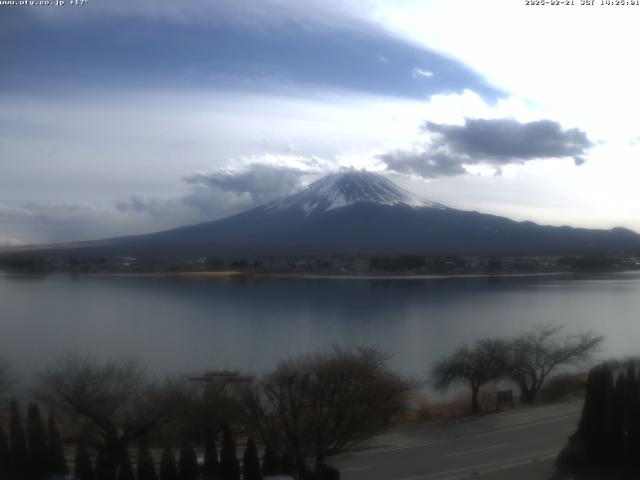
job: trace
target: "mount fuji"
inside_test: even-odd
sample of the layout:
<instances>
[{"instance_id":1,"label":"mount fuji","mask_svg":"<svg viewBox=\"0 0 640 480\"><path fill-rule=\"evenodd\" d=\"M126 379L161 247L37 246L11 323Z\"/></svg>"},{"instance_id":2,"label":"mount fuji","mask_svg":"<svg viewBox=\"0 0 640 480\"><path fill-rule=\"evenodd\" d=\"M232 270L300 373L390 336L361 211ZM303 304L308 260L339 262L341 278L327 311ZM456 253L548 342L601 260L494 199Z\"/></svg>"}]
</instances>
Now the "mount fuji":
<instances>
[{"instance_id":1,"label":"mount fuji","mask_svg":"<svg viewBox=\"0 0 640 480\"><path fill-rule=\"evenodd\" d=\"M359 203L372 203L385 206L403 206L417 208L427 207L446 208L442 205L422 199L415 195L398 187L391 181L380 175L364 171L352 171L330 174L317 181L301 192L271 203L264 207L270 213L286 210L303 210L306 216L316 214Z\"/></svg>"},{"instance_id":2,"label":"mount fuji","mask_svg":"<svg viewBox=\"0 0 640 480\"><path fill-rule=\"evenodd\" d=\"M56 246L55 250L89 254L146 256L155 255L190 257L224 255L361 254L485 254L512 255L624 252L640 252L640 235L626 229L599 230L565 227L543 226L530 222L517 222L503 217L456 209L423 199L401 188L385 177L371 172L351 170L325 176L298 193L236 215L215 221L156 233Z\"/></svg>"}]
</instances>

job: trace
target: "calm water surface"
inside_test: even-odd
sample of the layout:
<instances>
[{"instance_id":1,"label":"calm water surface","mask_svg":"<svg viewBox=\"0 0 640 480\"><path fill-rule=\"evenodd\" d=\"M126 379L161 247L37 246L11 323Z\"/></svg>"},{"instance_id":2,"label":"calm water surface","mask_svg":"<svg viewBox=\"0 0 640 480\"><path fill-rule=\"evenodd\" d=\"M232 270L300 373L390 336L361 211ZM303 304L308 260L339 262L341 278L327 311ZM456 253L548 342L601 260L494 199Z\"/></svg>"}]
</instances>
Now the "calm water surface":
<instances>
[{"instance_id":1,"label":"calm water surface","mask_svg":"<svg viewBox=\"0 0 640 480\"><path fill-rule=\"evenodd\" d=\"M0 274L0 355L9 359L15 371L22 376L44 367L59 353L72 349L108 356L137 356L154 370L197 372L214 368L235 368L260 373L271 369L283 356L311 351L342 342L379 345L394 355L392 365L406 374L424 376L435 358L449 353L458 343L484 336L516 334L538 322L555 322L566 326L566 332L594 329L607 336L601 356L640 354L640 273L579 277L568 276L378 280L364 279L185 279L152 277L28 276Z\"/></svg>"}]
</instances>

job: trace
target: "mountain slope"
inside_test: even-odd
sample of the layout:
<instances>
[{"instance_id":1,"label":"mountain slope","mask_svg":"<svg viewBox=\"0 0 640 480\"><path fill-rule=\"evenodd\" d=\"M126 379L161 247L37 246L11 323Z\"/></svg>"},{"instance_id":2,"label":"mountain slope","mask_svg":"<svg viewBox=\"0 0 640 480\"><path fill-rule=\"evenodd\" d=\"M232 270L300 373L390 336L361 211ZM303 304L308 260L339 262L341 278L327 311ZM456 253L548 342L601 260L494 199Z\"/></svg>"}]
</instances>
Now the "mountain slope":
<instances>
[{"instance_id":1,"label":"mountain slope","mask_svg":"<svg viewBox=\"0 0 640 480\"><path fill-rule=\"evenodd\" d=\"M212 222L151 234L105 240L58 247L59 251L80 249L86 254L190 256L318 254L342 253L381 254L410 253L433 254L550 254L640 251L640 235L625 229L599 230L543 226L528 222L517 222L502 217L453 209L440 204L422 199L400 188L383 176L363 171L349 171L324 177L299 193L240 214Z\"/></svg>"}]
</instances>

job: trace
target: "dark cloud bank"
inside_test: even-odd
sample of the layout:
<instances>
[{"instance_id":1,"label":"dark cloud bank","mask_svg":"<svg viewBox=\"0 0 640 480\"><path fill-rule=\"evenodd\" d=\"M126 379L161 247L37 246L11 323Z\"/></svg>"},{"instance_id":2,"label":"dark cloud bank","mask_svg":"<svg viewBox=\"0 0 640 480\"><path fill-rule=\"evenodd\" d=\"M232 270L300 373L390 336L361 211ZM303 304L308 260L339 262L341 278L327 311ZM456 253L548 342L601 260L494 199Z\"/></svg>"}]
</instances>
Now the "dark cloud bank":
<instances>
[{"instance_id":1,"label":"dark cloud bank","mask_svg":"<svg viewBox=\"0 0 640 480\"><path fill-rule=\"evenodd\" d=\"M513 119L466 119L463 126L426 122L421 129L432 136L431 141L420 148L412 150L401 150L387 153L380 156L390 170L401 173L409 173L428 178L459 175L467 172L464 165L483 164L490 164L498 167L515 163L523 163L530 160L556 158L572 158L577 165L583 164L587 150L594 146L585 133L577 128L563 129L559 123L549 120L521 123Z\"/></svg>"},{"instance_id":2,"label":"dark cloud bank","mask_svg":"<svg viewBox=\"0 0 640 480\"><path fill-rule=\"evenodd\" d=\"M202 2L201 9L212 22L200 22L194 10L181 21L169 21L170 16L119 16L117 21L110 21L112 10L108 5L92 5L91 10L102 12L104 18L92 15L70 24L66 8L54 9L46 19L28 9L5 9L0 16L0 38L13 47L0 52L3 63L12 68L0 68L0 87L5 91L32 93L46 77L48 90L66 92L70 85L96 88L119 89L157 88L202 89L220 88L250 92L261 91L290 94L292 90L331 89L422 100L434 94L461 92L469 88L489 101L496 101L503 93L489 84L485 78L464 64L433 51L392 36L374 24L345 21L320 27L321 20L305 13L299 21L268 21L281 16L276 8L258 13L252 20L235 2ZM301 12L313 9L296 6L305 2L288 2ZM411 72L434 72L433 77L415 76ZM150 6L146 11L153 12L157 7ZM254 1L240 4L259 4Z\"/></svg>"}]
</instances>

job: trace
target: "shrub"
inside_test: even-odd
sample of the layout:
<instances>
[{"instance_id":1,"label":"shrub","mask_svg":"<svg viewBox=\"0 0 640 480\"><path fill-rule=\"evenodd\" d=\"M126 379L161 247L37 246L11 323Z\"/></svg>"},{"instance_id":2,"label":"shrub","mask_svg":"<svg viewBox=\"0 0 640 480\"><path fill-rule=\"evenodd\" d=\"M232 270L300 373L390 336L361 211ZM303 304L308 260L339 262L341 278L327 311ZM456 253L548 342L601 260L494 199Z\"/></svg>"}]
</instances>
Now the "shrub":
<instances>
[{"instance_id":1,"label":"shrub","mask_svg":"<svg viewBox=\"0 0 640 480\"><path fill-rule=\"evenodd\" d=\"M47 448L45 435L45 431L38 405L34 403L30 403L28 407L27 420L27 433L29 449L29 456L30 472L32 480L44 480L48 475L48 467Z\"/></svg>"},{"instance_id":2,"label":"shrub","mask_svg":"<svg viewBox=\"0 0 640 480\"><path fill-rule=\"evenodd\" d=\"M0 478L9 478L10 455L10 451L8 443L4 432L0 425Z\"/></svg>"},{"instance_id":3,"label":"shrub","mask_svg":"<svg viewBox=\"0 0 640 480\"><path fill-rule=\"evenodd\" d=\"M252 437L249 437L245 450L243 460L243 480L261 480L260 466L257 448L255 442Z\"/></svg>"},{"instance_id":4,"label":"shrub","mask_svg":"<svg viewBox=\"0 0 640 480\"><path fill-rule=\"evenodd\" d=\"M125 451L124 455L122 455L118 469L118 480L135 480L135 477L131 463L128 453Z\"/></svg>"},{"instance_id":5,"label":"shrub","mask_svg":"<svg viewBox=\"0 0 640 480\"><path fill-rule=\"evenodd\" d=\"M236 450L236 446L231 429L227 424L223 428L223 441L221 450L220 467L220 475L223 480L240 480L240 468Z\"/></svg>"},{"instance_id":6,"label":"shrub","mask_svg":"<svg viewBox=\"0 0 640 480\"><path fill-rule=\"evenodd\" d=\"M583 395L586 387L587 377L587 373L566 373L553 376L547 381L545 385L540 391L537 398L541 402L552 402L562 400L569 397Z\"/></svg>"},{"instance_id":7,"label":"shrub","mask_svg":"<svg viewBox=\"0 0 640 480\"><path fill-rule=\"evenodd\" d=\"M50 474L60 476L66 476L69 472L65 457L63 444L58 430L54 413L50 410L48 419L47 442L47 453L49 469Z\"/></svg>"},{"instance_id":8,"label":"shrub","mask_svg":"<svg viewBox=\"0 0 640 480\"><path fill-rule=\"evenodd\" d=\"M216 434L212 429L208 429L205 440L204 460L203 469L203 474L204 478L211 479L215 478L218 473L220 468L216 442Z\"/></svg>"},{"instance_id":9,"label":"shrub","mask_svg":"<svg viewBox=\"0 0 640 480\"><path fill-rule=\"evenodd\" d=\"M196 454L191 444L187 442L184 442L180 451L179 464L179 472L181 480L196 480L198 476L198 467Z\"/></svg>"},{"instance_id":10,"label":"shrub","mask_svg":"<svg viewBox=\"0 0 640 480\"><path fill-rule=\"evenodd\" d=\"M78 480L95 480L95 475L92 463L88 453L84 445L80 444L76 448L76 452L74 466L75 464L74 473Z\"/></svg>"},{"instance_id":11,"label":"shrub","mask_svg":"<svg viewBox=\"0 0 640 480\"><path fill-rule=\"evenodd\" d=\"M10 450L11 454L10 467L10 471L13 478L28 478L28 474L29 460L28 455L27 442L21 419L17 401L14 398L11 403L10 424Z\"/></svg>"},{"instance_id":12,"label":"shrub","mask_svg":"<svg viewBox=\"0 0 640 480\"><path fill-rule=\"evenodd\" d=\"M176 460L173 451L170 449L165 449L162 454L161 458L160 469L160 475L159 480L179 480L179 476L178 471L176 464Z\"/></svg>"},{"instance_id":13,"label":"shrub","mask_svg":"<svg viewBox=\"0 0 640 480\"><path fill-rule=\"evenodd\" d=\"M280 472L278 458L276 453L274 449L268 444L267 444L264 451L262 461L262 472L264 476L274 476Z\"/></svg>"},{"instance_id":14,"label":"shrub","mask_svg":"<svg viewBox=\"0 0 640 480\"><path fill-rule=\"evenodd\" d=\"M137 476L137 480L157 480L154 462L151 454L149 450L147 449L145 444L141 442L138 453Z\"/></svg>"}]
</instances>

